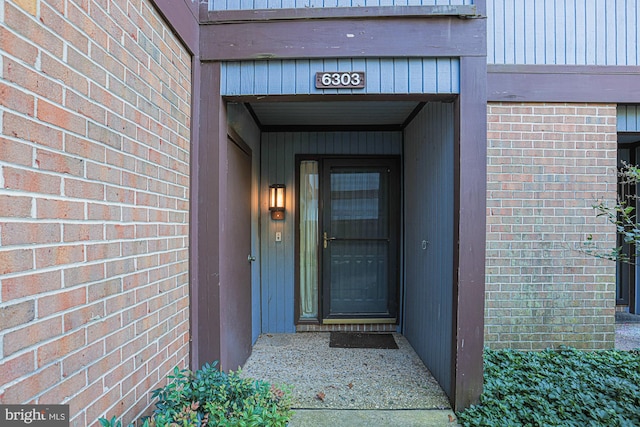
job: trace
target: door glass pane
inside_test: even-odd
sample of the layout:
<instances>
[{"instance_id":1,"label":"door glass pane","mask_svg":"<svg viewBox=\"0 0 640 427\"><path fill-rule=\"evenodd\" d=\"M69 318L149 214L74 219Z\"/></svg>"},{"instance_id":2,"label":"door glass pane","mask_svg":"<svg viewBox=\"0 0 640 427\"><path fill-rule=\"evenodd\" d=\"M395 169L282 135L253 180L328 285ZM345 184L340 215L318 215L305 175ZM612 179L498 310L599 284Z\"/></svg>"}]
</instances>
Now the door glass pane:
<instances>
[{"instance_id":1,"label":"door glass pane","mask_svg":"<svg viewBox=\"0 0 640 427\"><path fill-rule=\"evenodd\" d=\"M388 217L389 208L387 199L388 179L386 169L380 170L340 168L331 171L331 229L333 236L348 238L387 238L389 224Z\"/></svg>"},{"instance_id":2,"label":"door glass pane","mask_svg":"<svg viewBox=\"0 0 640 427\"><path fill-rule=\"evenodd\" d=\"M300 198L299 202L300 208L300 252L299 257L300 261L300 318L317 318L318 312L318 201L319 192L318 161L302 161L300 165Z\"/></svg>"}]
</instances>

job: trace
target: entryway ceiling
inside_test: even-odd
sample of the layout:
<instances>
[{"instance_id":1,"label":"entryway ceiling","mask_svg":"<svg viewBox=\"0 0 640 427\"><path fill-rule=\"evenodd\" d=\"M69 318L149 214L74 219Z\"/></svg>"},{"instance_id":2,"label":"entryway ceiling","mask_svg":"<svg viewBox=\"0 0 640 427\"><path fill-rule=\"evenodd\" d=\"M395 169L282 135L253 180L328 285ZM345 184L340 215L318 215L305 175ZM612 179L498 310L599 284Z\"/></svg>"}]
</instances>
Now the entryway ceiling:
<instances>
[{"instance_id":1,"label":"entryway ceiling","mask_svg":"<svg viewBox=\"0 0 640 427\"><path fill-rule=\"evenodd\" d=\"M635 143L640 142L640 133L619 133L618 136L618 143L627 144Z\"/></svg>"},{"instance_id":2,"label":"entryway ceiling","mask_svg":"<svg viewBox=\"0 0 640 427\"><path fill-rule=\"evenodd\" d=\"M414 110L421 104L417 101L322 101L320 102L259 102L250 104L257 118L262 126L385 126L402 125L411 115Z\"/></svg>"}]
</instances>

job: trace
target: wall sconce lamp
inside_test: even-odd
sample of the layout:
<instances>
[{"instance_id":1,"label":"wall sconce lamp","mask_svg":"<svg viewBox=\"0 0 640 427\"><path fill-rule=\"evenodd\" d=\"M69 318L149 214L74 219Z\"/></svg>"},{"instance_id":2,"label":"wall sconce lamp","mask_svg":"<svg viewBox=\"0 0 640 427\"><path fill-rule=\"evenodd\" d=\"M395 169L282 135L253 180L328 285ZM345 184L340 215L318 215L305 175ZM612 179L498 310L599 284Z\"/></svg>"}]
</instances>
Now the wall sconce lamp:
<instances>
[{"instance_id":1,"label":"wall sconce lamp","mask_svg":"<svg viewBox=\"0 0 640 427\"><path fill-rule=\"evenodd\" d=\"M269 209L271 213L271 219L276 220L283 220L285 217L285 184L273 184L269 186Z\"/></svg>"}]
</instances>

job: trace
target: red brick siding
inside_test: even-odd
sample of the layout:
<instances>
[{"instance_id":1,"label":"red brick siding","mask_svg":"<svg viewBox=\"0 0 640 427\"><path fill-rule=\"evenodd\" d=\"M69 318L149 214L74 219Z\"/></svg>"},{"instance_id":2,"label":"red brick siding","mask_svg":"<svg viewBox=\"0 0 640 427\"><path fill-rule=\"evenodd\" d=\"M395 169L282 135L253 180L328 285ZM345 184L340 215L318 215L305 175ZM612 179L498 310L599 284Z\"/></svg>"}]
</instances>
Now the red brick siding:
<instances>
[{"instance_id":1,"label":"red brick siding","mask_svg":"<svg viewBox=\"0 0 640 427\"><path fill-rule=\"evenodd\" d=\"M485 339L488 346L496 348L540 349L565 345L588 349L611 348L614 342L615 267L612 262L595 259L576 251L589 235L603 247L613 247L615 240L614 228L596 215L593 205L598 200L614 202L616 195L616 105L489 103L488 111L487 241Z\"/></svg>"},{"instance_id":2,"label":"red brick siding","mask_svg":"<svg viewBox=\"0 0 640 427\"><path fill-rule=\"evenodd\" d=\"M189 341L188 266L189 134L190 118L191 58L147 0L82 1L8 0L0 4L0 274L0 403L69 403L72 426L96 425L98 416L122 416L126 424L149 408L150 390L159 386L173 366L187 366Z\"/></svg>"}]
</instances>

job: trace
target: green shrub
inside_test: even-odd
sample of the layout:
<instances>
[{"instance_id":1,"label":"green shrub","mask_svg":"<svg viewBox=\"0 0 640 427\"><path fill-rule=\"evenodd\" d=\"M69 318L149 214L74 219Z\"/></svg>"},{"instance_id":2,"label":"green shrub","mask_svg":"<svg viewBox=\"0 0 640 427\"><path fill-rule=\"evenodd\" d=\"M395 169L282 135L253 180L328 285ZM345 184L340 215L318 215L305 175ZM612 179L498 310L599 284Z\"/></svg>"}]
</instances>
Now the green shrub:
<instances>
[{"instance_id":1,"label":"green shrub","mask_svg":"<svg viewBox=\"0 0 640 427\"><path fill-rule=\"evenodd\" d=\"M239 371L226 373L219 370L215 364L206 364L198 371L181 370L174 368L173 374L168 376L170 382L164 387L153 391L152 396L158 399L153 415L143 421L143 427L190 427L211 426L234 427L258 427L262 426L285 427L292 414L290 390L275 387L264 381L242 378ZM115 417L110 420L104 418L99 420L103 427L121 427Z\"/></svg>"},{"instance_id":2,"label":"green shrub","mask_svg":"<svg viewBox=\"0 0 640 427\"><path fill-rule=\"evenodd\" d=\"M640 352L608 351L586 352L568 348L537 352L522 352L511 350L485 350L484 391L480 399L480 403L458 414L458 420L464 426L600 426L613 427L640 426Z\"/></svg>"}]
</instances>

